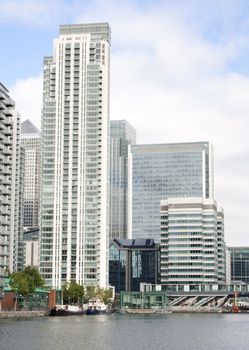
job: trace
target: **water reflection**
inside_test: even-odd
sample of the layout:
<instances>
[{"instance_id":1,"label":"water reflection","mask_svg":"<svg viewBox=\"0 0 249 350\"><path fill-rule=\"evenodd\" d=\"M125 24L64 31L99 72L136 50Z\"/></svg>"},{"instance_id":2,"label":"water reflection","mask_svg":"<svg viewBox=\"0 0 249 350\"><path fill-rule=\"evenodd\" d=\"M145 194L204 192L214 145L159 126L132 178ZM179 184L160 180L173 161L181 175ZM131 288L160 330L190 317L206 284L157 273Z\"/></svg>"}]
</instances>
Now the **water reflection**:
<instances>
[{"instance_id":1,"label":"water reflection","mask_svg":"<svg viewBox=\"0 0 249 350\"><path fill-rule=\"evenodd\" d=\"M109 315L70 317L51 317L23 320L0 320L0 350L45 350L55 349L66 350L90 349L95 350L131 350L136 349L151 350L155 349L180 350L211 350L248 349L249 339L249 315L245 314L236 315L230 314L178 314L156 315L122 315L115 314Z\"/></svg>"}]
</instances>

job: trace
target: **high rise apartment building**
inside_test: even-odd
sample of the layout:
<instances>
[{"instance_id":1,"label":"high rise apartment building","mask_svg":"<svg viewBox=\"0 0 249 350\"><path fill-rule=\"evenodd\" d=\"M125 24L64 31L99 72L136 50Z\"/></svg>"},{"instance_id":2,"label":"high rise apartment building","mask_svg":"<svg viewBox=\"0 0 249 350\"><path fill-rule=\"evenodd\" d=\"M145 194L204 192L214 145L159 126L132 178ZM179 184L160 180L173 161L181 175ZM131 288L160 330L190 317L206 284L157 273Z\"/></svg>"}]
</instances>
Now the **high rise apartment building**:
<instances>
[{"instance_id":1,"label":"high rise apartment building","mask_svg":"<svg viewBox=\"0 0 249 350\"><path fill-rule=\"evenodd\" d=\"M222 231L223 221L224 216L222 208L217 207L217 203L213 199L195 198L171 198L161 201L161 284L197 284L225 284L225 263L223 260L223 251L225 250L224 239L224 234L218 233Z\"/></svg>"},{"instance_id":2,"label":"high rise apartment building","mask_svg":"<svg viewBox=\"0 0 249 350\"><path fill-rule=\"evenodd\" d=\"M20 116L16 111L14 101L9 97L9 93L5 86L0 83L0 291L7 267L12 271L16 271L22 268L22 219L23 171L23 154L20 143Z\"/></svg>"},{"instance_id":3,"label":"high rise apartment building","mask_svg":"<svg viewBox=\"0 0 249 350\"><path fill-rule=\"evenodd\" d=\"M55 288L59 288L67 281L74 280L79 284L106 286L108 279L108 261L107 257L109 230L109 98L110 26L105 23L92 24L64 25L60 27L60 36L54 40L54 49L53 56L44 58L43 104L42 127L43 138L42 183L40 258L40 271L47 284Z\"/></svg>"},{"instance_id":4,"label":"high rise apartment building","mask_svg":"<svg viewBox=\"0 0 249 350\"><path fill-rule=\"evenodd\" d=\"M12 162L12 150L13 128L13 120L15 111L14 106L15 108L14 102L9 96L8 90L0 82L0 294L3 287L3 283L7 267L9 266L9 247L10 237L11 215L11 184Z\"/></svg>"},{"instance_id":5,"label":"high rise apartment building","mask_svg":"<svg viewBox=\"0 0 249 350\"><path fill-rule=\"evenodd\" d=\"M166 144L144 145L131 145L129 155L129 174L128 193L129 201L128 226L129 236L133 238L153 238L156 242L160 242L160 200L172 197L192 197L213 198L214 194L213 173L213 153L211 144L208 142L197 142L193 143L180 143Z\"/></svg>"},{"instance_id":6,"label":"high rise apartment building","mask_svg":"<svg viewBox=\"0 0 249 350\"><path fill-rule=\"evenodd\" d=\"M24 151L24 179L23 208L23 226L28 229L37 228L39 227L39 211L40 201L41 163L41 137L40 132L28 119L21 124L21 145Z\"/></svg>"},{"instance_id":7,"label":"high rise apartment building","mask_svg":"<svg viewBox=\"0 0 249 350\"><path fill-rule=\"evenodd\" d=\"M110 221L109 234L111 239L117 238L118 239L123 239L127 238L128 194L128 145L136 143L136 130L125 120L112 120L110 123Z\"/></svg>"},{"instance_id":8,"label":"high rise apartment building","mask_svg":"<svg viewBox=\"0 0 249 350\"><path fill-rule=\"evenodd\" d=\"M24 170L25 156L23 148L21 146L21 118L18 112L14 110L13 115L13 125L12 148L12 160L11 183L11 221L10 232L11 230L10 239L9 264L10 271L15 271L22 270L23 266L23 251L22 247L23 229L23 203L24 181Z\"/></svg>"}]
</instances>

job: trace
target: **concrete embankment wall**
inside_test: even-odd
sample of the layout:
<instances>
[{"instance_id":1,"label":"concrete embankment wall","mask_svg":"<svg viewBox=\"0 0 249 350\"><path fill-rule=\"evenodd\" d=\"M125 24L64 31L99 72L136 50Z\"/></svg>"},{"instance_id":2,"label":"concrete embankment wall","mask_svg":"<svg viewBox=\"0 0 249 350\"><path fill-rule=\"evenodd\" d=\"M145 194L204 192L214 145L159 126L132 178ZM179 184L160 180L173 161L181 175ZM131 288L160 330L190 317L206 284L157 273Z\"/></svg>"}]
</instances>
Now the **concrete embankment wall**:
<instances>
[{"instance_id":1,"label":"concrete embankment wall","mask_svg":"<svg viewBox=\"0 0 249 350\"><path fill-rule=\"evenodd\" d=\"M22 318L39 317L48 316L49 312L50 311L47 310L43 311L4 311L0 312L0 319L3 318Z\"/></svg>"}]
</instances>

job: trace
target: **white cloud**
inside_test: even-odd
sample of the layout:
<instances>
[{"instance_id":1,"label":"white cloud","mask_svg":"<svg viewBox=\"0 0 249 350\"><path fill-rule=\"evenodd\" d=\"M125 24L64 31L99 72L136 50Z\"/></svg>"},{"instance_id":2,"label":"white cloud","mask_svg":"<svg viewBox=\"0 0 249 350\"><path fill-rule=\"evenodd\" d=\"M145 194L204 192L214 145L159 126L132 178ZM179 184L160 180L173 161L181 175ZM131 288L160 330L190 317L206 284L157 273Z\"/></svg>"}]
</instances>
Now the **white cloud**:
<instances>
[{"instance_id":1,"label":"white cloud","mask_svg":"<svg viewBox=\"0 0 249 350\"><path fill-rule=\"evenodd\" d=\"M16 104L16 109L21 115L22 121L29 119L40 129L41 114L42 102L42 75L35 77L31 77L25 80L18 80L10 89L10 95L14 100Z\"/></svg>"},{"instance_id":2,"label":"white cloud","mask_svg":"<svg viewBox=\"0 0 249 350\"><path fill-rule=\"evenodd\" d=\"M72 2L71 6L67 1L61 0L0 0L0 18L2 23L11 21L14 23L19 22L31 25L31 26L38 27L50 28L56 25L62 21L69 15L74 12L74 6Z\"/></svg>"},{"instance_id":3,"label":"white cloud","mask_svg":"<svg viewBox=\"0 0 249 350\"><path fill-rule=\"evenodd\" d=\"M101 20L106 16L112 27L112 43L113 48L111 74L111 115L113 119L126 118L137 128L138 143L175 142L209 140L215 145L216 165L219 160L240 154L248 148L249 108L249 78L233 71L229 67L239 56L245 47L246 37L222 37L212 41L201 34L206 30L200 27L201 24L205 25L205 18L198 19L198 29L191 21L191 5L183 14L181 1L175 6L160 5L142 10L128 4L122 5L110 1L107 9L100 0L92 13L101 13ZM232 161L227 168L224 176L222 167L216 166L216 187L217 199L225 209L227 241L233 243L246 243L248 232L248 219L246 213L249 209L249 191L244 190L249 178L249 170L242 169L242 163L237 164L239 176L234 174ZM89 12L82 12L82 16L78 16L77 21L95 20ZM232 11L226 11L225 25L227 26L232 15ZM220 11L225 4L220 2ZM197 12L192 8L196 17Z\"/></svg>"},{"instance_id":4,"label":"white cloud","mask_svg":"<svg viewBox=\"0 0 249 350\"><path fill-rule=\"evenodd\" d=\"M226 239L228 243L247 244L248 224L247 213L249 209L249 193L245 189L249 176L249 169L242 166L248 160L243 152L248 149L249 109L249 77L240 74L230 67L248 47L249 38L248 34L234 36L231 18L233 14L232 8L237 7L234 1L229 2L231 8L225 10L222 22L227 31L222 33L222 28L217 29L215 40L210 39L207 32L215 21L219 20L212 12L212 6L206 3L205 8L202 13L189 3L187 8L182 1L171 2L164 4L144 5L143 9L132 2L117 2L111 1L93 1L87 5L76 1L72 2L76 15L73 22L86 22L109 21L112 31L111 88L111 119L125 118L137 129L138 143L176 142L209 140L213 142L216 158L217 177L216 186L217 199L224 208L226 220ZM41 102L41 77L16 82L10 91L17 102L17 108L26 116L37 122L40 116ZM221 16L223 8L227 7L227 2L220 0L218 9ZM234 173L234 159L241 154L241 162L236 163L237 174ZM206 11L210 17L205 17Z\"/></svg>"},{"instance_id":5,"label":"white cloud","mask_svg":"<svg viewBox=\"0 0 249 350\"><path fill-rule=\"evenodd\" d=\"M33 24L40 24L45 20L46 16L46 6L44 6L46 2L44 3L38 1L26 0L16 1L18 0L2 0L0 3L0 18L4 20L9 19L16 21L22 21L27 22Z\"/></svg>"}]
</instances>

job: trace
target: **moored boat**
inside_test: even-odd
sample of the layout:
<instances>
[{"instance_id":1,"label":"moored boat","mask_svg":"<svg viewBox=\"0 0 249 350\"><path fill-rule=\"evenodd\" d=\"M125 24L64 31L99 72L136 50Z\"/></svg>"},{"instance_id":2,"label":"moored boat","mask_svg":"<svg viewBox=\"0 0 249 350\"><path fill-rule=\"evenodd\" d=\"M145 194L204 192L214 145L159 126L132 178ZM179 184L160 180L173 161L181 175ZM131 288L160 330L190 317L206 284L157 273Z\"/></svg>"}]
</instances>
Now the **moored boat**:
<instances>
[{"instance_id":1,"label":"moored boat","mask_svg":"<svg viewBox=\"0 0 249 350\"><path fill-rule=\"evenodd\" d=\"M81 307L74 305L55 305L50 311L50 316L71 316L75 315L75 316L79 315L83 315L85 313L83 309Z\"/></svg>"},{"instance_id":2,"label":"moored boat","mask_svg":"<svg viewBox=\"0 0 249 350\"><path fill-rule=\"evenodd\" d=\"M95 298L94 299L90 299L88 304L87 307L86 311L86 315L94 315L105 314L107 309L106 305L99 299Z\"/></svg>"}]
</instances>

